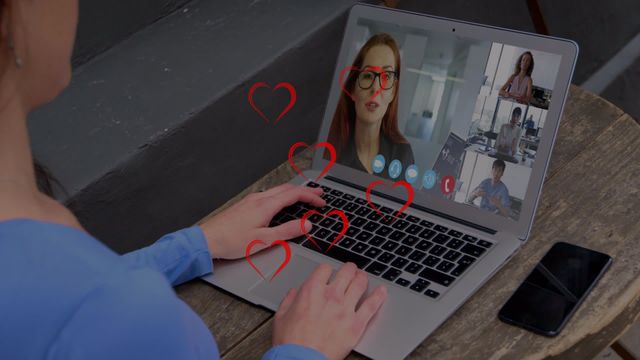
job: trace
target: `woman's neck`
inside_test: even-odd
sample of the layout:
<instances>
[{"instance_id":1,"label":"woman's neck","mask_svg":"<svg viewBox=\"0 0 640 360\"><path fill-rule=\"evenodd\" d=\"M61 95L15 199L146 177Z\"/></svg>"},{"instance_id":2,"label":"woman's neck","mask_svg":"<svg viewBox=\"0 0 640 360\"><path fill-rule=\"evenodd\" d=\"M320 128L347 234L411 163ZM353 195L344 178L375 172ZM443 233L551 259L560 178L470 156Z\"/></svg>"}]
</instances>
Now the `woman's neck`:
<instances>
[{"instance_id":1,"label":"woman's neck","mask_svg":"<svg viewBox=\"0 0 640 360\"><path fill-rule=\"evenodd\" d=\"M373 158L379 153L380 135L380 131L381 121L374 124L368 124L363 121L356 120L355 133L355 142L357 154L359 159L369 173L372 173L371 165Z\"/></svg>"},{"instance_id":2,"label":"woman's neck","mask_svg":"<svg viewBox=\"0 0 640 360\"><path fill-rule=\"evenodd\" d=\"M1 103L0 112L0 187L5 188L8 186L13 187L18 186L23 189L33 190L37 191L36 183L26 121L26 111L18 97L13 96L9 98L4 98Z\"/></svg>"}]
</instances>

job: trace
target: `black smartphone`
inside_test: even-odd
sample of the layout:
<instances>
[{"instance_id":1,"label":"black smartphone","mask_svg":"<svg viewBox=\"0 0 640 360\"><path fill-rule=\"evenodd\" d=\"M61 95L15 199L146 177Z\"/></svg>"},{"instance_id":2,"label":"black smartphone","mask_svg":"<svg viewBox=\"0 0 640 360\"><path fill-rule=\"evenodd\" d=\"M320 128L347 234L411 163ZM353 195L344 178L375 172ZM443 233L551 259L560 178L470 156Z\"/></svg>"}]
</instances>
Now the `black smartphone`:
<instances>
[{"instance_id":1,"label":"black smartphone","mask_svg":"<svg viewBox=\"0 0 640 360\"><path fill-rule=\"evenodd\" d=\"M549 337L557 336L564 326L585 298L612 263L612 258L606 254L591 250L575 245L563 242L556 242L539 262L534 269L499 311L499 319L503 321Z\"/></svg>"}]
</instances>

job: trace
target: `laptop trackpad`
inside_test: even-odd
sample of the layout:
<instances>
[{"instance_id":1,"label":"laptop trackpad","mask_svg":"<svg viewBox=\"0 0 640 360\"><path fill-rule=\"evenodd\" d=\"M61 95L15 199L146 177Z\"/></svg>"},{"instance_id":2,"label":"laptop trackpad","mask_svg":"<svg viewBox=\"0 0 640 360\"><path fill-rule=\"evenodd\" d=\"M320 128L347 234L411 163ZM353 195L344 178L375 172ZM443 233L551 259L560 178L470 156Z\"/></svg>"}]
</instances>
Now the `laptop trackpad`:
<instances>
[{"instance_id":1,"label":"laptop trackpad","mask_svg":"<svg viewBox=\"0 0 640 360\"><path fill-rule=\"evenodd\" d=\"M294 288L299 288L302 284L320 263L300 255L294 255L288 265L270 282L268 280L272 275L271 273L266 276L267 279L259 282L248 291L261 299L256 299L259 304L271 309L276 310L289 289Z\"/></svg>"}]
</instances>

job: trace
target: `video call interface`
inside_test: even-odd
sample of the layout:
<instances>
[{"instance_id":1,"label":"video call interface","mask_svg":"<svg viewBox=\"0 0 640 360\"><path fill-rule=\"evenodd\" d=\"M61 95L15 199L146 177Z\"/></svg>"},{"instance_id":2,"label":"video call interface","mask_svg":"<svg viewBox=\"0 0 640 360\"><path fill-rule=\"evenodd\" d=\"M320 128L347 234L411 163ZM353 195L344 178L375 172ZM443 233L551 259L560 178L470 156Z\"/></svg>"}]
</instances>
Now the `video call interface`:
<instances>
[{"instance_id":1,"label":"video call interface","mask_svg":"<svg viewBox=\"0 0 640 360\"><path fill-rule=\"evenodd\" d=\"M493 42L462 37L453 33L435 32L360 19L345 62L349 67L341 72L341 93L330 127L328 141L336 147L338 163L393 181L406 180L417 191L425 191L450 200L518 221L544 126L561 60L560 55Z\"/></svg>"}]
</instances>

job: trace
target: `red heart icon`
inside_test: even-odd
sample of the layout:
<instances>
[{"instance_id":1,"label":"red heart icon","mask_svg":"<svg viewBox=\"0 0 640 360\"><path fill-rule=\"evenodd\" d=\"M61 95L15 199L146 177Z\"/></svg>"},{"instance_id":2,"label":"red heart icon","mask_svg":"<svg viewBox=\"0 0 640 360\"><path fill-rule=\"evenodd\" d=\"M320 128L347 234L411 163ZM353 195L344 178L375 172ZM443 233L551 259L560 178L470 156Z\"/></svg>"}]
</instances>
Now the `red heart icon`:
<instances>
[{"instance_id":1,"label":"red heart icon","mask_svg":"<svg viewBox=\"0 0 640 360\"><path fill-rule=\"evenodd\" d=\"M322 214L315 210L310 210L304 214L301 220L301 227L302 231L305 235L318 249L323 250L308 233L305 229L305 222L307 218L314 214L317 214L323 217L328 217L335 214L340 217L343 225L341 231L331 243L324 251L326 252L345 235L349 225L349 221L344 212L340 210L335 209L330 211L325 215Z\"/></svg>"},{"instance_id":2,"label":"red heart icon","mask_svg":"<svg viewBox=\"0 0 640 360\"><path fill-rule=\"evenodd\" d=\"M316 144L313 148L314 149L322 147L326 148L329 152L331 158L328 164L318 176L316 179L316 181L320 178L335 164L336 160L336 151L334 147L330 143L326 142L321 142ZM311 147L304 142L297 142L290 147L288 155L288 160L293 169L306 179L309 180L303 173L295 164L293 157L295 150L301 146L309 148Z\"/></svg>"},{"instance_id":3,"label":"red heart icon","mask_svg":"<svg viewBox=\"0 0 640 360\"><path fill-rule=\"evenodd\" d=\"M339 77L339 82L342 90L355 102L355 98L345 87L345 81L344 77L345 73L353 71L360 71L359 67L352 66L348 66L341 70ZM369 101L373 100L373 99L383 91L383 87L386 87L386 82L389 80L384 77L381 77L382 85L370 98ZM373 70L379 73L385 72L382 68L378 66L366 66L364 71Z\"/></svg>"},{"instance_id":4,"label":"red heart icon","mask_svg":"<svg viewBox=\"0 0 640 360\"><path fill-rule=\"evenodd\" d=\"M408 208L413 201L414 197L414 189L407 181L401 180L392 184L390 188L394 188L398 186L404 187L407 191L408 196L406 201L404 205L400 208L394 216L395 219L403 212ZM366 199L369 206L380 215L385 216L379 210L376 206L374 206L371 200L371 192L374 187L381 185L388 185L382 180L376 180L369 185L366 190Z\"/></svg>"},{"instance_id":5,"label":"red heart icon","mask_svg":"<svg viewBox=\"0 0 640 360\"><path fill-rule=\"evenodd\" d=\"M285 251L285 258L284 260L272 276L269 281L270 283L289 262L291 258L291 250L288 243L282 240L276 240L268 245L268 248L277 245L279 245L283 247ZM251 260L251 250L254 246L258 244L262 244L267 245L264 241L260 240L252 240L248 245L245 252L245 258L253 268L262 278L266 280L263 274Z\"/></svg>"},{"instance_id":6,"label":"red heart icon","mask_svg":"<svg viewBox=\"0 0 640 360\"><path fill-rule=\"evenodd\" d=\"M297 98L297 94L295 89L290 83L286 82L281 82L276 85L273 90L274 91L280 88L284 88L288 90L290 96L290 100L288 104L275 120L274 124L278 122L287 112L291 110L295 103ZM251 107L269 124L269 120L266 116L255 104L253 99L253 95L256 90L263 87L270 88L265 82L260 82L253 84L249 91L248 95L248 99Z\"/></svg>"}]
</instances>

